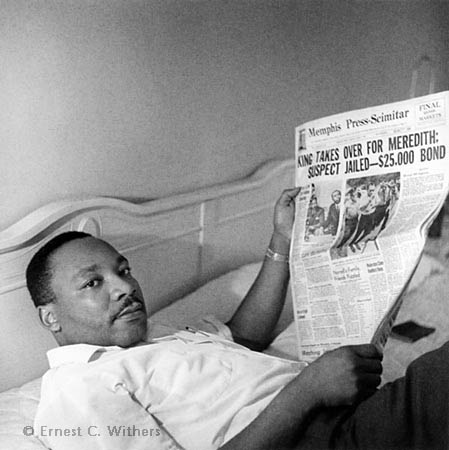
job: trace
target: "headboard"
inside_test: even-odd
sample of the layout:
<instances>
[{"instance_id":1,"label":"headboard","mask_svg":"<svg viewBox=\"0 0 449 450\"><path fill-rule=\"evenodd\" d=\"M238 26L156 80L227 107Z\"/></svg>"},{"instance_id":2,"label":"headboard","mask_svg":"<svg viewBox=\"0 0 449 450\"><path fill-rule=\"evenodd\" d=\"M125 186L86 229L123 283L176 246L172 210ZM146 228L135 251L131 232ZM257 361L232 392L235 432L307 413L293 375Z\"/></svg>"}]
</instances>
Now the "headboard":
<instances>
[{"instance_id":1,"label":"headboard","mask_svg":"<svg viewBox=\"0 0 449 450\"><path fill-rule=\"evenodd\" d=\"M246 263L262 259L272 228L273 205L283 189L294 185L294 159L281 161L271 161L263 165L250 176L242 180L156 200L134 202L116 198L102 197L64 200L52 203L38 209L0 233L0 338L2 342L0 353L0 391L19 385L43 374L47 368L45 352L56 345L51 333L40 327L36 312L26 288L24 272L30 258L42 244L61 232L71 230L85 231L108 241L129 259L135 275L140 282L150 311L154 312L221 274Z\"/></svg>"}]
</instances>

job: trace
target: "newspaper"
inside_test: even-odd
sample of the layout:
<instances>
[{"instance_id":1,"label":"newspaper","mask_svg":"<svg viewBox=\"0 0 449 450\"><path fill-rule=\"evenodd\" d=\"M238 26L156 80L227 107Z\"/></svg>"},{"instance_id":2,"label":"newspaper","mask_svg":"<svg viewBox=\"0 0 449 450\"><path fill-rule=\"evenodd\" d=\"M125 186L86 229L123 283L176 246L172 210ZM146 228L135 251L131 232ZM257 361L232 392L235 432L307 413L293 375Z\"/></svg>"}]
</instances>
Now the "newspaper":
<instances>
[{"instance_id":1,"label":"newspaper","mask_svg":"<svg viewBox=\"0 0 449 450\"><path fill-rule=\"evenodd\" d=\"M399 307L401 297L418 263L424 247L427 230L441 208L448 193L449 177L449 91L409 100L335 115L306 123L295 129L296 185L302 187L297 199L295 224L293 232L290 260L294 312L301 360L312 361L324 352L337 346L372 342L380 348L384 345Z\"/></svg>"}]
</instances>

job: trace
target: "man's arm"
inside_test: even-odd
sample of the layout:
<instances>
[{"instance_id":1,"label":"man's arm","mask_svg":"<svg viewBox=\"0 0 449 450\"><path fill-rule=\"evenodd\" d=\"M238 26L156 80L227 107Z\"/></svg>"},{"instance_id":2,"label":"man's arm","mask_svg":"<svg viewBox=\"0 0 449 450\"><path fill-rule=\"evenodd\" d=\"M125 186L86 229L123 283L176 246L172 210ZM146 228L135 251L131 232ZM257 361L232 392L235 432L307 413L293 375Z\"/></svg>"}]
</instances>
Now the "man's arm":
<instances>
[{"instance_id":1,"label":"man's arm","mask_svg":"<svg viewBox=\"0 0 449 450\"><path fill-rule=\"evenodd\" d=\"M303 433L307 420L317 408L348 405L371 396L380 382L381 367L381 356L372 344L343 347L325 354L305 369L282 390L267 407L250 425L220 448L220 450L250 450L293 449Z\"/></svg>"},{"instance_id":2,"label":"man's arm","mask_svg":"<svg viewBox=\"0 0 449 450\"><path fill-rule=\"evenodd\" d=\"M255 350L262 350L268 346L271 341L272 333L282 311L289 279L289 267L288 262L278 261L265 257L262 267L255 281L237 310L227 325L229 326L236 342ZM288 257L289 253L291 236L295 212L295 198L299 191L299 188L284 190L276 204L274 214L274 229L269 246L272 251Z\"/></svg>"}]
</instances>

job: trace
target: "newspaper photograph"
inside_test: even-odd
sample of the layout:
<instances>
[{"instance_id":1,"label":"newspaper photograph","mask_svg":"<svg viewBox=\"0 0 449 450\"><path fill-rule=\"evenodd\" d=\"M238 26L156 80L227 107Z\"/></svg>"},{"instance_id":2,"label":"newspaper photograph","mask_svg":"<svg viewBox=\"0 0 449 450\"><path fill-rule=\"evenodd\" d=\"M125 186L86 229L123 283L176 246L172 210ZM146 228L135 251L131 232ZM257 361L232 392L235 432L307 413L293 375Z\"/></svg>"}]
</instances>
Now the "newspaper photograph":
<instances>
[{"instance_id":1,"label":"newspaper photograph","mask_svg":"<svg viewBox=\"0 0 449 450\"><path fill-rule=\"evenodd\" d=\"M297 202L290 257L291 285L300 359L311 362L326 351L339 346L372 342L380 348L384 345L400 305L401 297L421 257L428 229L443 205L448 192L449 178L449 120L448 116L449 92L441 92L423 97L339 114L305 123L295 129L296 186L301 187Z\"/></svg>"}]
</instances>

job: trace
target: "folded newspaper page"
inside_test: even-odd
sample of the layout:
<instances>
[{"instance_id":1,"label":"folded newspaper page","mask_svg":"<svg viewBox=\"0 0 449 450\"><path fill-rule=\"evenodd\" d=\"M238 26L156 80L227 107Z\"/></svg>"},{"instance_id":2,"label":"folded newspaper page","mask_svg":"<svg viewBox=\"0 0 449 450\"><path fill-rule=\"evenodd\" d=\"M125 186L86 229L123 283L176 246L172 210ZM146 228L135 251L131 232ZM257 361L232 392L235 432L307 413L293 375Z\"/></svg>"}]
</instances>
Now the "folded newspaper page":
<instances>
[{"instance_id":1,"label":"folded newspaper page","mask_svg":"<svg viewBox=\"0 0 449 450\"><path fill-rule=\"evenodd\" d=\"M295 129L296 185L302 187L297 199L296 215L291 248L291 281L300 360L312 361L326 351L338 346L371 342L380 347L384 345L399 307L401 296L419 261L425 242L427 230L441 208L448 193L449 177L449 91L409 100L335 115L306 123Z\"/></svg>"}]
</instances>

